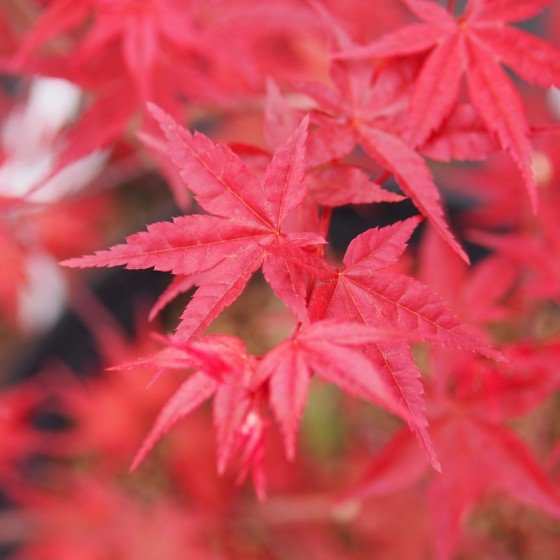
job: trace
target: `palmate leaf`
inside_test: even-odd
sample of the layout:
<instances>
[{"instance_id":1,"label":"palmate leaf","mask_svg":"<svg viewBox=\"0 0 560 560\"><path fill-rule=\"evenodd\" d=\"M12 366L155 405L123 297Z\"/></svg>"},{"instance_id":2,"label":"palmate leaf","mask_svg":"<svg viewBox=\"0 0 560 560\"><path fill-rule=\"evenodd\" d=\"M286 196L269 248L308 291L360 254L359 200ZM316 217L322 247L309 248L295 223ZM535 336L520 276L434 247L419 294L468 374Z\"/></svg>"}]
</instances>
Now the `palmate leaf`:
<instances>
[{"instance_id":1,"label":"palmate leaf","mask_svg":"<svg viewBox=\"0 0 560 560\"><path fill-rule=\"evenodd\" d=\"M442 475L430 476L428 464L408 430L401 430L372 462L362 478L342 499L352 500L398 492L414 485L426 493L432 529L431 536L436 559L449 560L457 555L466 516L492 492L498 490L525 504L535 507L552 516L560 519L560 493L552 478L539 462L530 448L504 421L532 410L557 388L556 358L558 346L557 341L545 349L522 345L512 349L509 364L491 369L488 362L473 354L452 352L433 352L430 359L432 375L427 385L427 398L431 415L430 431L442 463ZM493 407L487 406L490 399ZM423 478L421 486L416 484Z\"/></svg>"},{"instance_id":2,"label":"palmate leaf","mask_svg":"<svg viewBox=\"0 0 560 560\"><path fill-rule=\"evenodd\" d=\"M531 1L505 0L470 0L460 21L455 21L445 9L430 0L406 0L405 4L424 22L406 26L375 41L368 46L348 49L338 57L353 60L374 57L396 57L430 51L416 83L409 113L409 135L414 146L422 146L434 131L438 130L457 103L461 74L466 73L471 99L489 132L497 139L502 149L510 153L522 174L533 208L536 209L537 200L536 185L531 165L531 144L529 138L530 129L521 100L512 83L499 64L504 63L527 81L546 87L560 84L560 51L549 43L504 24L532 17L551 4L553 0ZM418 32L418 25L424 26L425 36ZM400 47L399 39L407 36ZM474 160L479 153L475 149Z\"/></svg>"},{"instance_id":3,"label":"palmate leaf","mask_svg":"<svg viewBox=\"0 0 560 560\"><path fill-rule=\"evenodd\" d=\"M344 266L331 281L320 286L316 292L313 312L318 315L322 313L331 316L344 317L350 315L373 327L392 328L411 337L444 345L483 353L491 357L496 357L496 353L471 335L440 297L423 284L407 276L395 274L380 270L398 258L418 221L413 218L381 229L374 228L355 238L349 246L344 261Z\"/></svg>"},{"instance_id":4,"label":"palmate leaf","mask_svg":"<svg viewBox=\"0 0 560 560\"><path fill-rule=\"evenodd\" d=\"M123 0L117 3L94 0L55 0L46 7L26 37L18 56L18 60L25 60L41 45L65 33L73 32L80 37L77 48L70 56L72 65L79 67L91 60L102 57L116 45L120 48L122 63L113 55L113 65L123 65L140 97L145 101L151 98L155 88L155 77L154 72L164 53L168 56L173 56L175 50L194 48L192 17L188 6L174 0L147 1L139 4L134 0Z\"/></svg>"},{"instance_id":5,"label":"palmate leaf","mask_svg":"<svg viewBox=\"0 0 560 560\"><path fill-rule=\"evenodd\" d=\"M165 345L162 350L119 367L118 369L132 369L138 367L155 370L159 373L171 370L186 372L192 371L167 402L158 416L151 430L144 440L134 459L131 469L137 468L158 440L177 422L214 396L214 414L217 432L218 460L219 471L223 472L232 449L233 441L236 431L248 412L248 407L251 403L250 394L244 387L244 373L252 369L253 359L249 357L243 342L234 337L223 335L203 336L193 343L181 343L177 337L161 340ZM235 414L239 417L237 421L233 421Z\"/></svg>"},{"instance_id":6,"label":"palmate leaf","mask_svg":"<svg viewBox=\"0 0 560 560\"><path fill-rule=\"evenodd\" d=\"M327 282L320 285L313 292L310 307L310 314L313 319L326 318L336 318L353 321L377 328L393 329L408 338L426 341L455 348L463 348L496 358L500 356L469 332L441 298L425 285L411 278L382 270L398 259L418 222L414 218L382 229L374 228L355 238L349 246L344 261L344 267ZM428 433L419 372L415 365L407 343L386 341L368 346L367 355L385 375L392 388L394 396L407 408L411 427L428 453L434 466L440 468Z\"/></svg>"},{"instance_id":7,"label":"palmate leaf","mask_svg":"<svg viewBox=\"0 0 560 560\"><path fill-rule=\"evenodd\" d=\"M432 534L433 546L438 560L449 560L454 557L461 536L464 517L493 490L499 490L511 496L522 503L536 507L556 518L560 517L560 494L531 451L521 439L508 428L463 413L463 415L446 414L445 418L432 423L431 429L442 463L443 473L430 480L428 488L429 506L433 528ZM343 500L353 500L393 493L411 486L428 474L427 463L420 454L418 447L410 433L403 430L398 433L371 464L360 482L344 495Z\"/></svg>"},{"instance_id":8,"label":"palmate leaf","mask_svg":"<svg viewBox=\"0 0 560 560\"><path fill-rule=\"evenodd\" d=\"M366 172L351 165L342 163L338 161L349 153L355 145L355 135L353 130L326 121L309 136L307 147L309 174L309 190L317 203L323 206L335 207L350 204L361 204L402 201L404 197L384 189L372 180ZM280 146L297 126L297 112L288 103L287 99L283 97L277 85L269 79L267 87L264 130L268 144L273 147ZM301 84L296 84L296 88L311 89L313 98L321 98L323 106L327 106L336 111L338 104L335 93L321 84ZM331 162L325 167L325 162ZM321 91L325 94L322 98Z\"/></svg>"},{"instance_id":9,"label":"palmate leaf","mask_svg":"<svg viewBox=\"0 0 560 560\"><path fill-rule=\"evenodd\" d=\"M312 373L337 386L347 393L382 406L397 414L407 418L407 412L393 395L392 391L382 373L362 352L361 348L380 339L400 338L400 334L387 330L370 328L361 324L334 320L327 320L313 323L276 347L265 356L259 366L258 373L260 383L270 379L270 404L283 433L287 458L294 459L296 434L306 401L308 388Z\"/></svg>"},{"instance_id":10,"label":"palmate leaf","mask_svg":"<svg viewBox=\"0 0 560 560\"><path fill-rule=\"evenodd\" d=\"M324 243L320 236L311 232L285 232L283 226L291 212L300 205L306 195L305 174L305 145L308 123L306 117L296 130L278 150L267 168L262 184L257 177L232 150L224 145L216 144L200 133L192 135L156 106L151 108L166 135L171 157L201 206L213 215L182 216L169 223L150 224L147 231L130 236L125 243L89 256L63 262L66 266L79 267L124 265L132 269L152 268L180 275L187 286L198 285L198 289L182 315L177 333L184 341L196 335L240 295L253 273L265 263L265 277L277 294L302 320L306 319L305 287L308 279L321 271L311 252L314 246Z\"/></svg>"},{"instance_id":11,"label":"palmate leaf","mask_svg":"<svg viewBox=\"0 0 560 560\"><path fill-rule=\"evenodd\" d=\"M336 46L328 69L334 88L310 82L292 84L295 89L315 100L321 110L327 114L318 120L318 128L311 131L311 141L327 131L329 138L335 130L338 137L344 139L340 146L345 150L336 155L336 159L346 155L358 144L374 162L396 176L398 184L423 215L431 221L442 236L463 259L468 262L468 257L450 230L445 217L440 196L431 173L424 160L414 149L419 141L414 143L412 147L399 137L399 128L391 124L399 107L407 101L407 92L395 68L387 67L374 74L369 64L339 59L339 51L349 52L354 59L368 57L363 50L353 48L350 39L331 17L326 17L322 8L321 13L327 24ZM464 49L461 42L451 49L457 52L456 59L443 67L447 74L456 76L451 99L444 105L451 109L454 101L458 94L460 72L454 64L460 61ZM425 33L426 29L415 29L413 35L426 50L438 42L437 28L432 27L429 33ZM425 126L424 134L429 134L447 116L443 113ZM429 91L417 99L417 106L428 100L431 104L434 91ZM433 12L431 5L420 2L420 9ZM322 150L327 163L333 157L328 150ZM401 36L390 42L398 50ZM440 34L442 38L450 34L448 29L443 29ZM421 119L430 113L423 105ZM384 56L382 49L374 56ZM384 79L383 87L378 84ZM332 146L334 142L325 142ZM436 7L435 14L440 13Z\"/></svg>"}]
</instances>

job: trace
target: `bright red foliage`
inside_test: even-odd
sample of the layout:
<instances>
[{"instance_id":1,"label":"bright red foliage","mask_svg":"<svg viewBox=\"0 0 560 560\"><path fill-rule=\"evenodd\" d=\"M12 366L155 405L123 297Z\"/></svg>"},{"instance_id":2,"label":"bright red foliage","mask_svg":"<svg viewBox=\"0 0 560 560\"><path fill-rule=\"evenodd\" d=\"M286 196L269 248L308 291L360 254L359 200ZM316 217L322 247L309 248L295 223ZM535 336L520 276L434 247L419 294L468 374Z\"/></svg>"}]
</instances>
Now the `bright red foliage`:
<instances>
[{"instance_id":1,"label":"bright red foliage","mask_svg":"<svg viewBox=\"0 0 560 560\"><path fill-rule=\"evenodd\" d=\"M547 402L560 389L560 166L559 162L560 51L542 29L560 29L560 6L553 0L389 0L377 4L361 0L15 0L0 8L0 69L9 76L0 86L0 282L0 351L53 324L65 304L76 312L96 343L98 364L86 366L90 377L78 382L56 355L42 363L39 381L0 391L0 490L23 511L0 512L0 546L13 522L21 541L14 558L179 559L396 558L406 560L470 558L557 558L559 531L529 531L523 554L506 526L518 518L486 513L488 523L473 523L496 490L560 520L558 417ZM68 268L114 267L170 273L173 278L145 318L145 304L133 344L83 282L83 273L56 267L56 260ZM68 423L51 433L36 428L54 411ZM146 324L161 316L166 335L148 336ZM251 478L260 503L233 487ZM161 185L153 168L168 182L176 206ZM99 191L109 186L119 191L114 198ZM71 351L87 353L70 337ZM529 89L508 71L537 88Z\"/></svg>"},{"instance_id":2,"label":"bright red foliage","mask_svg":"<svg viewBox=\"0 0 560 560\"><path fill-rule=\"evenodd\" d=\"M462 76L466 72L469 96L488 130L497 137L501 147L512 155L522 174L534 208L537 203L536 185L531 166L530 130L521 101L512 83L498 63L504 63L529 82L545 87L560 84L560 51L547 42L504 24L532 17L554 1L531 2L470 0L464 14L457 19L436 3L429 0L404 0L405 5L424 22L405 27L376 41L369 46L349 51L346 56L352 58L404 56L425 51L431 51L416 81L409 111L409 141L414 146L421 146L442 124L457 102L459 96Z\"/></svg>"}]
</instances>

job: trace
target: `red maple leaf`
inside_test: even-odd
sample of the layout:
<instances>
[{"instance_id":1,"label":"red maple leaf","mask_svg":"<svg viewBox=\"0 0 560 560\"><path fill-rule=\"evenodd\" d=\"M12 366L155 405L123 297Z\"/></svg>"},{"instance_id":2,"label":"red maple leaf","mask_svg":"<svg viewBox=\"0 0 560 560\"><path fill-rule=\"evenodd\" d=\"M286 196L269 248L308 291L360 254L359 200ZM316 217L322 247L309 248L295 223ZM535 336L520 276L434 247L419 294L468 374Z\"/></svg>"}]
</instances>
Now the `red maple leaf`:
<instances>
[{"instance_id":1,"label":"red maple leaf","mask_svg":"<svg viewBox=\"0 0 560 560\"><path fill-rule=\"evenodd\" d=\"M382 406L406 418L408 414L394 396L381 371L365 357L361 349L374 341L402 338L400 334L386 329L377 329L354 323L329 320L314 323L297 331L289 338L260 359L250 355L240 339L227 336L206 336L187 344L177 342L172 339L165 341L166 348L152 355L126 364L118 369L152 368L158 372L174 370L183 372L189 369L193 372L181 385L164 406L134 459L132 469L136 468L159 439L178 421L212 398L218 450L218 472L222 475L233 454L240 455L239 482L244 480L248 472L252 472L258 496L264 496L265 489L264 468L264 450L267 422L262 410L262 403L269 403L283 433L286 453L290 461L294 458L296 433L307 398L308 385L314 373L348 393Z\"/></svg>"},{"instance_id":2,"label":"red maple leaf","mask_svg":"<svg viewBox=\"0 0 560 560\"><path fill-rule=\"evenodd\" d=\"M400 137L401 119L408 102L410 79L395 67L379 68L375 73L368 63L333 60L329 64L329 74L334 88L313 82L300 82L292 84L294 88L315 100L320 110L314 114L318 127L310 136L310 147L318 162L342 158L359 145L373 161L394 176L403 191L457 253L468 263L468 257L451 232L445 218L438 190L433 181L432 175L423 158ZM314 2L316 8L326 22L336 46L335 53L352 48L352 42L345 32L330 15L318 3Z\"/></svg>"},{"instance_id":3,"label":"red maple leaf","mask_svg":"<svg viewBox=\"0 0 560 560\"><path fill-rule=\"evenodd\" d=\"M293 6L292 19L281 18L280 4L269 2L264 7L254 0L239 0L222 4L218 10L201 2L184 2L180 0L123 0L116 2L109 0L56 0L48 5L23 40L16 60L18 64L26 62L39 47L51 44L52 40L69 34L75 49L65 58L74 72L86 66L90 66L89 79L101 84L108 78L90 70L92 61L103 60L107 67L117 68L126 74L142 103L157 99L166 85L170 90L165 95L172 96L185 91L191 97L228 101L228 94L222 90L260 82L262 78L258 63L263 63L252 47L253 42L278 29L285 34L305 21L306 11ZM231 75L231 67L235 67L237 85ZM227 46L220 38L231 35ZM245 27L246 33L238 32Z\"/></svg>"},{"instance_id":4,"label":"red maple leaf","mask_svg":"<svg viewBox=\"0 0 560 560\"><path fill-rule=\"evenodd\" d=\"M268 423L261 410L260 399L255 389L256 369L256 359L248 353L243 343L237 338L226 336L202 337L193 344L185 344L170 340L166 342L167 347L155 354L121 366L125 368L150 367L160 372L170 370L193 371L170 398L159 414L150 432L144 440L132 463L131 469L137 468L158 440L178 421L212 398L218 453L217 460L219 474L223 474L233 455L239 455L239 466L238 483L242 483L248 474L252 474L257 493L262 499L265 495L266 485L264 470L264 445Z\"/></svg>"},{"instance_id":5,"label":"red maple leaf","mask_svg":"<svg viewBox=\"0 0 560 560\"><path fill-rule=\"evenodd\" d=\"M422 283L403 275L397 275L383 270L396 261L405 249L407 241L418 223L418 218L411 219L380 229L375 228L367 231L353 240L349 246L343 261L344 267L332 275L329 281L318 286L313 292L310 304L310 314L313 319L334 317L366 324L372 327L394 329L408 337L448 346L482 352L495 357L494 353L469 333L440 297ZM396 396L410 413L411 425L428 453L434 466L439 466L428 434L423 401L421 397L423 390L419 380L420 374L415 365L408 345L404 342L382 342L369 345L366 353L376 366L384 372Z\"/></svg>"},{"instance_id":6,"label":"red maple leaf","mask_svg":"<svg viewBox=\"0 0 560 560\"><path fill-rule=\"evenodd\" d=\"M540 385L539 376L551 367L558 350L553 347L548 355L548 368L540 360L525 356L523 363L533 381L528 381L526 374L519 379L521 353L515 350L510 356L519 362L505 376L503 368L494 370L476 356L458 353L441 352L435 355L430 368L443 374L444 380L437 378L428 388L431 416L431 433L443 467L443 473L431 477L426 489L429 511L432 522L432 538L437 560L448 560L453 558L460 539L464 519L473 508L487 497L490 491L503 491L522 503L534 506L555 517L560 517L560 493L525 442L513 431L501 423L503 416L494 413L504 411L506 416L523 413L542 401L542 391L534 391L535 384ZM413 485L431 471L409 431L401 430L373 461L362 479L345 497L353 499L390 494ZM548 392L556 389L558 380L550 384L550 373L546 383ZM540 361L539 371L531 369ZM495 399L495 403L489 403L489 398Z\"/></svg>"},{"instance_id":7,"label":"red maple leaf","mask_svg":"<svg viewBox=\"0 0 560 560\"><path fill-rule=\"evenodd\" d=\"M305 143L307 132L307 119L303 121L294 134L276 153L269 165L262 181L226 146L214 143L201 133L192 135L159 109L152 109L167 136L171 156L201 207L214 215L195 215L176 218L173 223L158 223L148 226L148 231L130 236L126 243L88 257L66 261L65 265L77 267L126 265L130 269L153 268L185 277L196 277L199 288L185 310L176 334L185 340L198 333L239 296L253 273L262 266L265 277L277 295L303 322L307 322L306 295L308 275L324 277L329 267L307 249L323 243L322 238L314 233L288 231L286 220L305 197Z\"/></svg>"},{"instance_id":8,"label":"red maple leaf","mask_svg":"<svg viewBox=\"0 0 560 560\"><path fill-rule=\"evenodd\" d=\"M510 79L499 64L505 64L528 82L547 87L560 84L560 51L545 41L507 24L532 17L556 0L470 0L464 13L457 19L437 3L426 0L402 0L406 5L423 22L405 26L380 38L367 46L347 49L345 57L353 59L394 57L429 52L415 85L409 112L409 141L414 146L421 146L443 123L457 103L461 89L462 77L466 75L469 95L486 127L497 139L502 149L510 153L523 176L533 207L537 204L536 184L531 166L531 152L530 131L522 101Z\"/></svg>"},{"instance_id":9,"label":"red maple leaf","mask_svg":"<svg viewBox=\"0 0 560 560\"><path fill-rule=\"evenodd\" d=\"M310 135L308 142L309 191L316 203L323 206L332 207L354 204L364 204L386 202L397 202L403 200L402 196L384 189L369 177L368 173L356 167L337 160L327 161L333 156L338 158L337 146L341 141L344 153L347 149L344 133L337 139L337 127L326 127L324 135L320 128ZM275 149L283 144L296 128L299 121L298 112L292 108L273 81L269 80L267 86L264 131L268 144Z\"/></svg>"},{"instance_id":10,"label":"red maple leaf","mask_svg":"<svg viewBox=\"0 0 560 560\"><path fill-rule=\"evenodd\" d=\"M394 397L388 384L381 371L374 366L364 355L360 349L376 340L387 340L401 337L394 332L372 329L358 323L349 323L333 320L314 322L308 327L300 330L291 337L277 346L265 356L259 366L259 382L269 381L270 404L284 435L286 454L289 459L293 458L295 450L295 439L300 419L306 402L309 383L314 372L327 381L335 384L348 393L381 405L401 415L406 415L399 403Z\"/></svg>"}]
</instances>

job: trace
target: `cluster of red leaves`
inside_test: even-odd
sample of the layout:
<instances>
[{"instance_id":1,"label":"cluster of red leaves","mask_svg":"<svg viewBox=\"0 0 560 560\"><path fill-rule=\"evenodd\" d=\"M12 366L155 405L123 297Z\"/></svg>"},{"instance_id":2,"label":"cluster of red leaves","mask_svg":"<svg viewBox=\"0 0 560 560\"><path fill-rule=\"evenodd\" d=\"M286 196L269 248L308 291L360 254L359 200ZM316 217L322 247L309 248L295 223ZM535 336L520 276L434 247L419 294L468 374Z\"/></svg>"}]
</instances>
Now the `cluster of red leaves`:
<instances>
[{"instance_id":1,"label":"cluster of red leaves","mask_svg":"<svg viewBox=\"0 0 560 560\"><path fill-rule=\"evenodd\" d=\"M276 427L288 459L294 461L300 428L314 376L399 417L408 425L375 458L363 479L340 498L342 510L355 500L421 488L426 504L422 511L437 560L452 558L460 544L463 518L495 488L560 518L560 490L524 440L505 422L535 409L558 388L558 311L560 272L557 261L560 205L557 131L543 96L510 79L502 64L525 81L545 89L560 85L560 51L546 40L512 25L536 17L555 0L468 0L460 14L453 1L401 0L388 1L371 28L364 24L364 2L317 1L52 0L38 9L34 2L20 0L20 10L6 10L0 20L10 31L1 47L0 66L14 76L46 75L71 81L88 93L80 116L52 136L55 161L24 196L8 196L0 201L0 251L11 273L0 282L0 305L14 316L16 294L25 278L23 245L46 250L71 267L123 267L172 273L172 282L152 310L152 318L181 294L193 292L173 333L160 338L161 348L143 356L124 354L109 364L127 370L148 370L169 380L171 371L181 377L131 464L135 469L170 427L211 400L219 474L234 466L239 483L251 476L259 498L266 497L266 457ZM102 149L110 169L95 182L116 182L110 172L137 173L149 154L168 181L178 205L189 213L151 225L109 249L77 258L96 238L92 211L82 225L52 203L34 212L35 197L61 173ZM251 342L232 335L205 332L241 296L258 273L293 317L291 333L261 354L248 351ZM65 398L74 416L100 417L82 432L83 445L123 458L137 442L126 438L144 423L159 395L152 393L146 410L111 402L115 394L136 392L131 386L108 388L108 381L99 392L93 386L86 400L72 390ZM351 241L340 261L331 247L331 220L336 207L354 205L377 216L408 198L420 215L365 230ZM472 202L458 222L463 236L454 235L437 181ZM487 248L492 254L472 267L462 238ZM423 219L420 249L405 264L401 257ZM554 326L539 330L538 320L548 313ZM82 495L106 491L87 483ZM480 163L476 168L456 166L463 161ZM38 13L30 25L21 14ZM99 557L85 548L80 557Z\"/></svg>"}]
</instances>

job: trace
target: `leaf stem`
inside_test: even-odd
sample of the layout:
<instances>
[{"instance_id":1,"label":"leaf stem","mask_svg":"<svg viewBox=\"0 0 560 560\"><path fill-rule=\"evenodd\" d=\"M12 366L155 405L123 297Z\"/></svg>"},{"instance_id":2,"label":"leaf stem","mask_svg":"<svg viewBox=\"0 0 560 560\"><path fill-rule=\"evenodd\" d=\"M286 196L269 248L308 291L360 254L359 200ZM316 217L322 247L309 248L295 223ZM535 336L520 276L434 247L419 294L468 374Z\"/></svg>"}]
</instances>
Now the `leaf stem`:
<instances>
[{"instance_id":1,"label":"leaf stem","mask_svg":"<svg viewBox=\"0 0 560 560\"><path fill-rule=\"evenodd\" d=\"M392 172L387 170L388 171L383 172L376 180L375 178L375 183L380 186L384 186L383 185L393 174Z\"/></svg>"},{"instance_id":2,"label":"leaf stem","mask_svg":"<svg viewBox=\"0 0 560 560\"><path fill-rule=\"evenodd\" d=\"M374 71L371 80L371 82L372 86L376 82L384 68L387 66L388 58L385 58L381 59Z\"/></svg>"}]
</instances>

